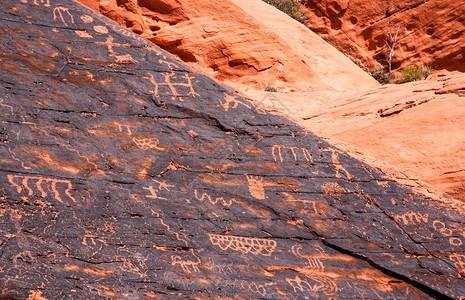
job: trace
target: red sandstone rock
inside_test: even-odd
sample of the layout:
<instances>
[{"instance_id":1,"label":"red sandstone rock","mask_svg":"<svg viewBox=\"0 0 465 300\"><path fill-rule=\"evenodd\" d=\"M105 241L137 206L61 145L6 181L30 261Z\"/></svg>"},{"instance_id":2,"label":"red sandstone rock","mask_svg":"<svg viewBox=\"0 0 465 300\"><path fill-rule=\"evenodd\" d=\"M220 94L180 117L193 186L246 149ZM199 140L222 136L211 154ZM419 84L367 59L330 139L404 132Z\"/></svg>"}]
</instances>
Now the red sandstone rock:
<instances>
[{"instance_id":1,"label":"red sandstone rock","mask_svg":"<svg viewBox=\"0 0 465 300\"><path fill-rule=\"evenodd\" d=\"M254 93L250 96L255 99L267 99L263 103L276 110L293 116L297 122L359 158L386 171L392 168L402 173L394 175L410 185L422 184L414 181L423 181L441 191L463 201L465 198L465 75L458 74L446 76L436 75L427 80L397 85L387 85L363 92L337 94L328 92L324 93L299 93L277 94Z\"/></svg>"},{"instance_id":2,"label":"red sandstone rock","mask_svg":"<svg viewBox=\"0 0 465 300\"><path fill-rule=\"evenodd\" d=\"M392 1L376 0L372 1L358 0L349 1L345 0L303 0L304 7L303 11L309 19L305 22L312 30L321 35L326 35L336 47L363 66L372 69L387 56L387 49L385 45L387 30L395 31L399 26L399 36L394 59L394 67L404 67L411 64L430 64L434 69L465 70L465 44L463 38L465 31L465 8L463 1L457 0L407 0L396 0Z\"/></svg>"},{"instance_id":3,"label":"red sandstone rock","mask_svg":"<svg viewBox=\"0 0 465 300\"><path fill-rule=\"evenodd\" d=\"M273 7L260 0L236 0L218 1L213 4L211 0L185 0L181 1L169 0L146 1L124 0L120 1L112 0L108 1L80 0L80 2L100 11L101 13L174 54L192 66L217 79L242 89L263 89L269 85L283 91L299 91L320 90L349 91L378 86L376 81L357 67L346 57L337 51L304 26Z\"/></svg>"}]
</instances>

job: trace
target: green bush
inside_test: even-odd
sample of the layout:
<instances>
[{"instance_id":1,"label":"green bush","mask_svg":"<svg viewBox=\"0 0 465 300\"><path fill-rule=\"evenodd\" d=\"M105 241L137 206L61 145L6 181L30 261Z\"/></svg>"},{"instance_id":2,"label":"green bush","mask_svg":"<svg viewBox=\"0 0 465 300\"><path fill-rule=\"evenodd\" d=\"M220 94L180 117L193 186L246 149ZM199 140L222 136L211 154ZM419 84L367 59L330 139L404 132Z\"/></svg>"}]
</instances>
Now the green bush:
<instances>
[{"instance_id":1,"label":"green bush","mask_svg":"<svg viewBox=\"0 0 465 300\"><path fill-rule=\"evenodd\" d=\"M303 13L300 10L300 3L299 1L291 0L265 0L263 1L273 6L282 11L291 17L299 21L300 21L305 17Z\"/></svg>"},{"instance_id":2,"label":"green bush","mask_svg":"<svg viewBox=\"0 0 465 300\"><path fill-rule=\"evenodd\" d=\"M422 79L422 71L421 67L414 65L410 65L403 69L401 72L402 81L404 82L408 82L420 80Z\"/></svg>"},{"instance_id":3,"label":"green bush","mask_svg":"<svg viewBox=\"0 0 465 300\"><path fill-rule=\"evenodd\" d=\"M403 82L417 81L418 80L425 79L430 75L433 70L430 66L422 64L420 65L412 65L408 66L401 71L402 81Z\"/></svg>"},{"instance_id":4,"label":"green bush","mask_svg":"<svg viewBox=\"0 0 465 300\"><path fill-rule=\"evenodd\" d=\"M264 91L269 92L278 92L277 88L271 85L267 85L264 89Z\"/></svg>"}]
</instances>

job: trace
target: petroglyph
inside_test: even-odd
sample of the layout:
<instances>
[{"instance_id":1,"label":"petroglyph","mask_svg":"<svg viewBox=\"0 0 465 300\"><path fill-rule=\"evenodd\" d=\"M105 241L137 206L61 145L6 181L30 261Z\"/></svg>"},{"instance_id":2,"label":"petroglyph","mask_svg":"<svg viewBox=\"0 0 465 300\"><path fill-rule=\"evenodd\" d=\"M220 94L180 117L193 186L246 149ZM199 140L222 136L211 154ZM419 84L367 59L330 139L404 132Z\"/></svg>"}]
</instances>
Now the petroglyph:
<instances>
[{"instance_id":1,"label":"petroglyph","mask_svg":"<svg viewBox=\"0 0 465 300\"><path fill-rule=\"evenodd\" d=\"M214 205L219 203L227 207L230 207L235 200L234 198L227 199L227 200L223 197L212 198L211 196L206 193L202 193L199 197L200 192L199 194L197 190L194 190L194 194L197 200L202 201L207 200L212 204Z\"/></svg>"},{"instance_id":2,"label":"petroglyph","mask_svg":"<svg viewBox=\"0 0 465 300\"><path fill-rule=\"evenodd\" d=\"M292 287L295 292L309 292L322 293L327 295L331 295L337 293L337 286L334 281L333 281L327 277L313 277L306 280L301 279L299 276L296 276L295 279L287 278L286 280Z\"/></svg>"},{"instance_id":3,"label":"petroglyph","mask_svg":"<svg viewBox=\"0 0 465 300\"><path fill-rule=\"evenodd\" d=\"M459 272L462 276L465 276L465 255L459 254L452 254L448 257L453 261L454 265Z\"/></svg>"},{"instance_id":4,"label":"petroglyph","mask_svg":"<svg viewBox=\"0 0 465 300\"><path fill-rule=\"evenodd\" d=\"M162 73L164 80L161 82L157 82L154 75L148 72L147 76L144 76L144 79L147 79L153 84L154 88L150 92L154 94L155 97L160 97L160 90L162 86L168 87L171 93L171 100L179 99L179 101L184 101L183 96L182 98L183 93L179 93L178 90L180 88L188 88L187 96L195 97L200 96L193 87L192 83L192 79L196 78L185 72L180 78L186 81L184 82L172 82L172 77L177 74L173 72L168 74L166 73Z\"/></svg>"},{"instance_id":5,"label":"petroglyph","mask_svg":"<svg viewBox=\"0 0 465 300\"><path fill-rule=\"evenodd\" d=\"M223 285L231 287L233 289L237 289L238 286L242 290L247 291L248 295L250 295L250 293L257 294L263 297L272 296L270 295L275 295L274 291L270 290L274 285L275 287L276 283L265 283L261 284L261 283L250 282L242 280L228 280L223 283Z\"/></svg>"},{"instance_id":6,"label":"petroglyph","mask_svg":"<svg viewBox=\"0 0 465 300\"><path fill-rule=\"evenodd\" d=\"M9 181L12 185L16 187L18 193L21 194L25 192L30 196L34 195L34 186L40 193L40 197L44 198L48 196L47 190L52 192L55 199L61 203L64 203L62 196L63 189L66 196L74 202L76 202L76 199L70 193L73 188L72 183L68 180L64 180L51 178L47 178L39 176L8 175L7 176Z\"/></svg>"},{"instance_id":7,"label":"petroglyph","mask_svg":"<svg viewBox=\"0 0 465 300\"><path fill-rule=\"evenodd\" d=\"M118 126L118 131L124 133L128 133L130 135L132 134L131 127L129 125L125 125L117 124Z\"/></svg>"},{"instance_id":8,"label":"petroglyph","mask_svg":"<svg viewBox=\"0 0 465 300\"><path fill-rule=\"evenodd\" d=\"M135 60L134 60L130 54L119 55L114 51L113 46L117 46L122 47L122 45L113 43L114 41L114 37L112 36L108 36L106 41L104 44L107 46L108 52L110 56L115 58L117 63L126 64L131 64L139 62ZM98 42L97 44L101 44L103 43Z\"/></svg>"},{"instance_id":9,"label":"petroglyph","mask_svg":"<svg viewBox=\"0 0 465 300\"><path fill-rule=\"evenodd\" d=\"M94 21L93 17L92 17L88 15L83 15L80 17L83 22L87 24L92 23Z\"/></svg>"},{"instance_id":10,"label":"petroglyph","mask_svg":"<svg viewBox=\"0 0 465 300\"><path fill-rule=\"evenodd\" d=\"M66 26L68 27L70 25L67 23L69 22L73 24L75 23L73 15L70 13L68 8L63 7L59 6L61 7L55 7L53 10L53 16L55 21L59 20L57 19L59 18L62 23ZM66 20L68 20L68 22L67 22Z\"/></svg>"},{"instance_id":11,"label":"petroglyph","mask_svg":"<svg viewBox=\"0 0 465 300\"><path fill-rule=\"evenodd\" d=\"M99 26L94 26L93 28L95 32L102 34L108 34L109 32L107 28L108 27L102 26L97 25Z\"/></svg>"},{"instance_id":12,"label":"petroglyph","mask_svg":"<svg viewBox=\"0 0 465 300\"><path fill-rule=\"evenodd\" d=\"M308 149L297 147L292 147L277 145L276 145L272 147L272 155L274 160L277 161L283 162L286 160L283 156L283 152L286 153L290 152L292 155L294 161L299 161L300 158L303 158L305 161L313 163L313 159Z\"/></svg>"},{"instance_id":13,"label":"petroglyph","mask_svg":"<svg viewBox=\"0 0 465 300\"><path fill-rule=\"evenodd\" d=\"M424 214L413 212L409 212L398 216L394 216L394 218L397 222L402 221L405 225L412 224L417 224L422 222L427 223L428 221L428 214Z\"/></svg>"},{"instance_id":14,"label":"petroglyph","mask_svg":"<svg viewBox=\"0 0 465 300\"><path fill-rule=\"evenodd\" d=\"M246 175L247 178L249 186L249 191L251 195L255 198L260 200L264 200L265 198L265 193L263 181L263 178L258 177L249 175Z\"/></svg>"},{"instance_id":15,"label":"petroglyph","mask_svg":"<svg viewBox=\"0 0 465 300\"><path fill-rule=\"evenodd\" d=\"M50 5L50 0L35 0L32 2L36 5L40 5L38 6L42 5L46 7L50 7L51 3ZM27 3L27 1L25 2L24 0L23 3Z\"/></svg>"},{"instance_id":16,"label":"petroglyph","mask_svg":"<svg viewBox=\"0 0 465 300\"><path fill-rule=\"evenodd\" d=\"M301 257L307 259L307 260L309 267L318 271L323 271L324 267L323 263L320 258L323 255L307 255L301 254L302 246L300 245L293 245L291 249L293 254L298 257ZM315 248L318 253L323 253L322 247L318 246Z\"/></svg>"},{"instance_id":17,"label":"petroglyph","mask_svg":"<svg viewBox=\"0 0 465 300\"><path fill-rule=\"evenodd\" d=\"M288 202L299 202L303 204L304 204L304 209L307 210L310 208L313 210L313 215L319 215L319 213L317 209L316 202L315 200L297 199L289 199Z\"/></svg>"},{"instance_id":18,"label":"petroglyph","mask_svg":"<svg viewBox=\"0 0 465 300\"><path fill-rule=\"evenodd\" d=\"M156 138L143 138L137 139L139 138L132 138L133 142L135 143L137 147L141 148L143 150L157 150L161 151L166 150L163 148L158 146L159 144L159 140Z\"/></svg>"},{"instance_id":19,"label":"petroglyph","mask_svg":"<svg viewBox=\"0 0 465 300\"><path fill-rule=\"evenodd\" d=\"M252 107L248 104L244 102L237 100L236 97L230 95L226 93L224 93L223 96L224 104L220 98L219 100L221 108L222 106L227 112L230 108L235 109L237 109L239 106L240 105L244 106L245 108L252 109Z\"/></svg>"},{"instance_id":20,"label":"petroglyph","mask_svg":"<svg viewBox=\"0 0 465 300\"><path fill-rule=\"evenodd\" d=\"M182 270L187 273L190 273L195 272L193 273L199 272L199 268L200 262L196 262L188 260L184 260L179 256L175 255L177 256L172 256L172 259L171 264L174 266L181 266Z\"/></svg>"},{"instance_id":21,"label":"petroglyph","mask_svg":"<svg viewBox=\"0 0 465 300\"><path fill-rule=\"evenodd\" d=\"M217 246L224 250L230 249L234 251L238 251L244 254L250 253L255 255L259 255L270 256L275 249L277 245L276 241L267 239L253 238L234 236L223 235L209 234L210 240L212 244Z\"/></svg>"},{"instance_id":22,"label":"petroglyph","mask_svg":"<svg viewBox=\"0 0 465 300\"><path fill-rule=\"evenodd\" d=\"M331 157L332 163L335 168L336 172L336 177L338 178L342 178L341 176L341 172L344 172L346 177L346 178L350 180L352 178L350 174L343 166L339 161L338 153L337 153L336 149L330 148L324 148L326 149L322 149L322 151L327 151L331 152Z\"/></svg>"},{"instance_id":23,"label":"petroglyph","mask_svg":"<svg viewBox=\"0 0 465 300\"><path fill-rule=\"evenodd\" d=\"M439 232L444 236L446 237L450 237L452 234L452 230L451 230L447 228L446 227L445 223L441 221L437 220L436 220L434 221L433 222L433 228Z\"/></svg>"},{"instance_id":24,"label":"petroglyph","mask_svg":"<svg viewBox=\"0 0 465 300\"><path fill-rule=\"evenodd\" d=\"M154 182L158 184L158 187L156 188L153 186L143 187L144 190L148 190L150 194L145 196L150 199L159 199L166 200L168 199L160 196L159 195L159 194L161 190L170 191L170 188L174 186L172 185L167 184L165 181L158 181L154 180Z\"/></svg>"}]
</instances>

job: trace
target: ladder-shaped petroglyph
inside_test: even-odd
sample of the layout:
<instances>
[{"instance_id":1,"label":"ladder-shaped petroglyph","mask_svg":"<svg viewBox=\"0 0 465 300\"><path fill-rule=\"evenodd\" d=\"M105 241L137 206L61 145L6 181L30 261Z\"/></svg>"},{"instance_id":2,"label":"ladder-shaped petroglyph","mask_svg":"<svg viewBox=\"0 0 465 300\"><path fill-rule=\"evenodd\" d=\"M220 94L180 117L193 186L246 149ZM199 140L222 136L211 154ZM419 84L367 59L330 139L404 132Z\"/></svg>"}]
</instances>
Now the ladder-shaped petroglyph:
<instances>
[{"instance_id":1,"label":"ladder-shaped petroglyph","mask_svg":"<svg viewBox=\"0 0 465 300\"><path fill-rule=\"evenodd\" d=\"M176 255L171 257L171 264L174 266L180 266L185 273L194 273L199 272L199 269L200 261L195 262L190 260L185 260L183 259L179 256Z\"/></svg>"},{"instance_id":2,"label":"ladder-shaped petroglyph","mask_svg":"<svg viewBox=\"0 0 465 300\"><path fill-rule=\"evenodd\" d=\"M427 223L428 221L428 214L424 214L413 212L408 212L401 215L394 216L394 220L398 221L396 222L402 221L405 225L414 224L412 225L417 224L422 222Z\"/></svg>"},{"instance_id":3,"label":"ladder-shaped petroglyph","mask_svg":"<svg viewBox=\"0 0 465 300\"><path fill-rule=\"evenodd\" d=\"M49 194L53 195L54 199L61 203L65 204L64 195L72 202L76 204L76 200L71 194L73 187L71 181L62 179L48 178L40 176L12 175L7 175L9 181L16 189L19 194L25 193L29 196L33 196L36 190L41 198L46 198Z\"/></svg>"},{"instance_id":4,"label":"ladder-shaped petroglyph","mask_svg":"<svg viewBox=\"0 0 465 300\"><path fill-rule=\"evenodd\" d=\"M159 186L155 187L152 185L147 186L142 188L150 193L144 196L147 198L152 199L156 199L167 200L167 198L163 197L160 196L162 190L170 192L170 188L175 187L172 185L168 184L164 181L162 181L152 180Z\"/></svg>"},{"instance_id":5,"label":"ladder-shaped petroglyph","mask_svg":"<svg viewBox=\"0 0 465 300\"><path fill-rule=\"evenodd\" d=\"M211 204L216 205L214 204L219 204L223 205L227 207L230 207L235 200L234 198L226 199L223 197L212 197L206 193L201 193L201 196L200 193L196 190L194 190L194 194L197 200L202 201L208 200Z\"/></svg>"},{"instance_id":6,"label":"ladder-shaped petroglyph","mask_svg":"<svg viewBox=\"0 0 465 300\"><path fill-rule=\"evenodd\" d=\"M273 160L282 162L287 161L286 157L284 156L283 158L283 154L289 153L292 154L293 161L298 161L302 159L303 159L307 162L309 162L313 163L313 159L308 149L299 147L293 147L278 145L274 145L271 150L272 152Z\"/></svg>"},{"instance_id":7,"label":"ladder-shaped petroglyph","mask_svg":"<svg viewBox=\"0 0 465 300\"><path fill-rule=\"evenodd\" d=\"M155 150L164 151L165 149L161 147L159 147L159 140L156 138L152 138L154 137L150 138L134 138L132 139L136 146L143 150Z\"/></svg>"},{"instance_id":8,"label":"ladder-shaped petroglyph","mask_svg":"<svg viewBox=\"0 0 465 300\"><path fill-rule=\"evenodd\" d=\"M246 177L248 182L250 195L251 194L254 198L261 200L263 200L267 197L265 197L264 183L264 179L257 176L255 176L247 175Z\"/></svg>"},{"instance_id":9,"label":"ladder-shaped petroglyph","mask_svg":"<svg viewBox=\"0 0 465 300\"><path fill-rule=\"evenodd\" d=\"M196 97L200 96L195 90L193 86L192 81L196 77L189 75L191 74L185 73L178 78L184 81L182 82L173 82L173 76L177 75L176 71L171 73L161 73L165 80L157 81L154 75L149 73L142 78L147 79L153 84L153 90L149 91L156 97L165 96L171 96L171 100L179 99L179 101L184 101L183 97L187 96ZM160 92L161 88L167 89L172 93L165 95L161 95ZM183 94L182 89L187 89L187 94L185 95Z\"/></svg>"},{"instance_id":10,"label":"ladder-shaped petroglyph","mask_svg":"<svg viewBox=\"0 0 465 300\"><path fill-rule=\"evenodd\" d=\"M255 255L259 255L270 256L276 248L277 244L275 240L256 238L251 238L235 236L221 235L213 234L209 234L210 241L213 245L217 246L223 250L231 249L231 250L240 252L244 254L250 253Z\"/></svg>"},{"instance_id":11,"label":"ladder-shaped petroglyph","mask_svg":"<svg viewBox=\"0 0 465 300\"><path fill-rule=\"evenodd\" d=\"M310 292L317 293L321 293L327 295L331 295L336 293L338 289L336 283L328 277L314 277L306 279L301 279L298 275L294 279L288 278L286 280L291 286L296 293L299 292L307 293Z\"/></svg>"},{"instance_id":12,"label":"ladder-shaped petroglyph","mask_svg":"<svg viewBox=\"0 0 465 300\"><path fill-rule=\"evenodd\" d=\"M55 21L56 21L60 20L67 28L69 26L68 22L73 24L75 23L73 15L70 12L68 8L63 7L59 6L61 7L55 7L53 10L53 17Z\"/></svg>"}]
</instances>

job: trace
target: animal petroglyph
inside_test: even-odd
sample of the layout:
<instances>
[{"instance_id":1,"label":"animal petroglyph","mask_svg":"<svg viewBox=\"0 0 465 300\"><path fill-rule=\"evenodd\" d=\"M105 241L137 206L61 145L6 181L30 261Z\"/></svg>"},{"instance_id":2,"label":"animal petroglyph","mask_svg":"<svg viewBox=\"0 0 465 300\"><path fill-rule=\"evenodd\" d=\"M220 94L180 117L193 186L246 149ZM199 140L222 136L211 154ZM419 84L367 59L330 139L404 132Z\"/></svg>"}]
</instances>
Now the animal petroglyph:
<instances>
[{"instance_id":1,"label":"animal petroglyph","mask_svg":"<svg viewBox=\"0 0 465 300\"><path fill-rule=\"evenodd\" d=\"M249 191L252 196L257 199L261 200L265 199L265 192L264 188L263 179L255 176L247 175L247 178L249 186Z\"/></svg>"},{"instance_id":2,"label":"animal petroglyph","mask_svg":"<svg viewBox=\"0 0 465 300\"><path fill-rule=\"evenodd\" d=\"M424 214L412 212L408 212L398 216L394 216L394 218L397 222L402 221L405 225L412 224L417 224L422 222L427 223L428 221L428 214Z\"/></svg>"},{"instance_id":3,"label":"animal petroglyph","mask_svg":"<svg viewBox=\"0 0 465 300\"><path fill-rule=\"evenodd\" d=\"M60 202L64 203L62 192L64 191L65 195L73 202L76 202L76 199L70 193L73 188L72 184L69 180L65 180L50 178L46 178L39 176L8 175L7 176L9 181L12 185L16 187L18 193L21 194L25 192L30 196L34 195L34 187L40 193L40 197L44 198L48 196L47 191L51 191L55 199Z\"/></svg>"},{"instance_id":4,"label":"animal petroglyph","mask_svg":"<svg viewBox=\"0 0 465 300\"><path fill-rule=\"evenodd\" d=\"M114 51L113 46L118 46L122 47L124 45L114 43L114 37L112 36L108 36L106 41L107 42L103 43L98 42L97 44L103 44L107 46L108 52L110 56L115 58L117 63L126 64L138 63L138 61L134 60L130 54L120 55L119 55Z\"/></svg>"},{"instance_id":5,"label":"animal petroglyph","mask_svg":"<svg viewBox=\"0 0 465 300\"><path fill-rule=\"evenodd\" d=\"M184 101L182 94L177 90L181 88L188 88L187 96L195 97L200 96L195 90L192 85L192 81L195 77L190 75L186 73L180 78L185 80L185 82L172 82L172 77L177 73L168 73L170 74L162 73L165 80L161 82L157 82L154 75L149 73L143 78L149 80L153 84L154 88L150 92L154 94L155 97L160 97L160 90L162 86L168 87L171 93L171 100L176 100L177 97L180 101Z\"/></svg>"},{"instance_id":6,"label":"animal petroglyph","mask_svg":"<svg viewBox=\"0 0 465 300\"><path fill-rule=\"evenodd\" d=\"M158 146L159 142L159 140L155 138L143 138L137 139L139 138L132 138L133 142L135 143L137 147L141 148L143 150L149 150L151 149L158 150L162 151L166 149L163 148Z\"/></svg>"},{"instance_id":7,"label":"animal petroglyph","mask_svg":"<svg viewBox=\"0 0 465 300\"><path fill-rule=\"evenodd\" d=\"M313 277L307 280L302 279L298 276L296 276L295 279L287 278L286 280L292 287L295 292L309 292L322 293L328 295L333 294L337 292L337 285L330 279L326 277Z\"/></svg>"},{"instance_id":8,"label":"animal petroglyph","mask_svg":"<svg viewBox=\"0 0 465 300\"><path fill-rule=\"evenodd\" d=\"M182 270L187 273L198 272L199 272L199 268L200 262L196 262L188 260L184 260L179 256L175 255L177 256L172 256L172 259L171 264L174 266L181 266Z\"/></svg>"},{"instance_id":9,"label":"animal petroglyph","mask_svg":"<svg viewBox=\"0 0 465 300\"><path fill-rule=\"evenodd\" d=\"M252 107L248 104L244 102L237 100L236 97L230 95L226 93L223 94L224 102L224 104L221 100L221 98L219 101L221 106L227 111L231 108L236 109L241 105L249 109L252 109Z\"/></svg>"},{"instance_id":10,"label":"animal petroglyph","mask_svg":"<svg viewBox=\"0 0 465 300\"><path fill-rule=\"evenodd\" d=\"M254 238L250 238L235 236L219 235L213 234L209 234L209 237L212 244L217 246L224 250L230 249L234 251L238 251L244 254L251 253L255 255L259 255L270 256L275 249L277 245L276 241L271 240L267 239Z\"/></svg>"},{"instance_id":11,"label":"animal petroglyph","mask_svg":"<svg viewBox=\"0 0 465 300\"><path fill-rule=\"evenodd\" d=\"M201 201L208 200L211 204L215 204L214 205L219 203L227 207L230 207L235 200L234 198L226 199L223 197L212 198L211 196L206 193L201 193L203 194L199 195L200 193L196 190L194 190L194 194L197 200Z\"/></svg>"},{"instance_id":12,"label":"animal petroglyph","mask_svg":"<svg viewBox=\"0 0 465 300\"><path fill-rule=\"evenodd\" d=\"M276 145L272 147L272 155L274 160L277 161L283 162L286 160L283 156L283 152L286 153L290 152L292 154L294 161L298 161L301 158L305 159L305 161L313 163L313 159L308 149L297 147L292 147L277 145Z\"/></svg>"},{"instance_id":13,"label":"animal petroglyph","mask_svg":"<svg viewBox=\"0 0 465 300\"><path fill-rule=\"evenodd\" d=\"M318 271L322 271L324 270L324 266L322 261L321 260L318 256L322 256L320 255L308 255L301 254L302 249L302 245L293 245L291 249L293 254L297 256L297 257L301 257L307 259L308 264L310 268L315 269ZM321 254L323 251L320 246L317 246L316 250Z\"/></svg>"},{"instance_id":14,"label":"animal petroglyph","mask_svg":"<svg viewBox=\"0 0 465 300\"><path fill-rule=\"evenodd\" d=\"M70 13L68 8L62 7L56 7L55 9L54 7L53 14L54 19L56 22L59 18L64 25L68 27L70 25L65 21L68 20L68 22L75 24L74 23L74 18L72 14Z\"/></svg>"}]
</instances>

